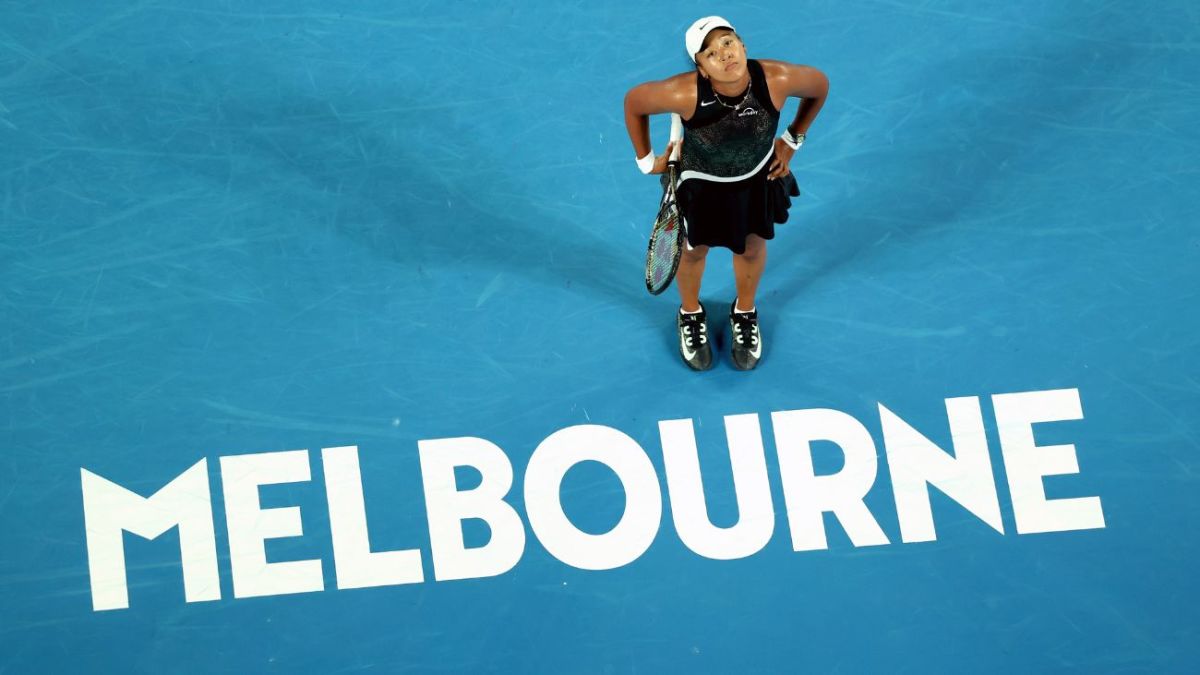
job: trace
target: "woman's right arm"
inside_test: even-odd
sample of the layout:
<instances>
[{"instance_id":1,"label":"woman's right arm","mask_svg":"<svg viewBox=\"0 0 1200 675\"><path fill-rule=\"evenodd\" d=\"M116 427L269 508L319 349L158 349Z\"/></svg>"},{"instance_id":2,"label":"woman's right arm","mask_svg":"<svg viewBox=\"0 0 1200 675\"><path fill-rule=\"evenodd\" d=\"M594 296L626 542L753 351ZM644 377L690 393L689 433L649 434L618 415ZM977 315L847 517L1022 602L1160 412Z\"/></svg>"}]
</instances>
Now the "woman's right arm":
<instances>
[{"instance_id":1,"label":"woman's right arm","mask_svg":"<svg viewBox=\"0 0 1200 675\"><path fill-rule=\"evenodd\" d=\"M686 73L664 80L644 83L634 87L625 96L624 107L626 128L635 151L635 158L645 158L653 152L649 132L649 116L653 114L676 113L687 119L695 108L695 73ZM669 144L663 154L655 159L653 168L649 173L655 174L665 172L671 148ZM692 78L691 87L687 86L688 78Z\"/></svg>"}]
</instances>

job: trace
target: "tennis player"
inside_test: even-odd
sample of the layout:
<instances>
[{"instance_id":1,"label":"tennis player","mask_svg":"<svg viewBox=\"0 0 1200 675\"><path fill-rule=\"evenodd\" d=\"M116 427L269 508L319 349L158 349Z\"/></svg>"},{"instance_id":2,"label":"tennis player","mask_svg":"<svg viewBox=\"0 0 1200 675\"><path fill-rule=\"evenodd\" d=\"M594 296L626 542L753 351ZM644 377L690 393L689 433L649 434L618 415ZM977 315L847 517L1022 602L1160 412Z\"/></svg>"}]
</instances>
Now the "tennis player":
<instances>
[{"instance_id":1,"label":"tennis player","mask_svg":"<svg viewBox=\"0 0 1200 675\"><path fill-rule=\"evenodd\" d=\"M685 121L677 199L687 232L687 244L675 279L682 301L677 320L681 357L692 370L708 370L713 362L704 309L698 296L708 251L713 246L731 249L737 296L730 305L731 355L735 369L752 370L762 357L763 344L756 307L756 291L766 263L766 241L774 238L775 224L786 222L792 198L800 194L788 165L825 101L829 84L825 75L815 68L778 61L748 59L746 47L732 25L721 17L711 16L696 21L685 33L685 46L696 70L634 87L625 97L625 120L641 171L647 174L663 174L672 145L660 156L654 155L649 136L649 114L676 113ZM781 110L789 96L802 99L795 119L776 137Z\"/></svg>"}]
</instances>

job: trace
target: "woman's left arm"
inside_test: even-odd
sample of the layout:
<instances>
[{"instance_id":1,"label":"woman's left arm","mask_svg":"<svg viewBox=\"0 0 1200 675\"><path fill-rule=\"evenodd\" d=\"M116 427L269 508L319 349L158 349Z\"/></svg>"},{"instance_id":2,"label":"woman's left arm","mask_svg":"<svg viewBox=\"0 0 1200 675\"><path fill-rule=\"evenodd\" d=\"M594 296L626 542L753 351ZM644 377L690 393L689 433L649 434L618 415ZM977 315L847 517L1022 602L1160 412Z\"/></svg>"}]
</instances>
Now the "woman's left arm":
<instances>
[{"instance_id":1,"label":"woman's left arm","mask_svg":"<svg viewBox=\"0 0 1200 675\"><path fill-rule=\"evenodd\" d=\"M769 180L788 175L790 171L789 164L791 159L823 105L828 94L829 83L827 77L815 68L778 61L762 61L769 88L773 98L778 97L781 103L789 97L796 97L802 99L795 118L784 130L791 142L785 141L783 137L775 139L775 158L770 166ZM781 110L783 105L776 105Z\"/></svg>"}]
</instances>

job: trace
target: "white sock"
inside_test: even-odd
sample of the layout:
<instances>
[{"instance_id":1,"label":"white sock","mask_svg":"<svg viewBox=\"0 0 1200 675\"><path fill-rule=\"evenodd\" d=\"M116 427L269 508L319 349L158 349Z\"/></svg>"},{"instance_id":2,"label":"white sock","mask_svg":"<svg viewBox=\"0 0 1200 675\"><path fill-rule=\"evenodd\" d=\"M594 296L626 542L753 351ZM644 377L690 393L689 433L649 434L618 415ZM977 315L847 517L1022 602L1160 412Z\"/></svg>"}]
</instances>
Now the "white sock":
<instances>
[{"instance_id":1,"label":"white sock","mask_svg":"<svg viewBox=\"0 0 1200 675\"><path fill-rule=\"evenodd\" d=\"M686 315L693 315L698 314L703 312L703 308L693 311L685 311L681 305L680 309L680 313Z\"/></svg>"},{"instance_id":2,"label":"white sock","mask_svg":"<svg viewBox=\"0 0 1200 675\"><path fill-rule=\"evenodd\" d=\"M735 298L734 308L734 312L744 314L754 313L756 310L755 306L748 310L743 310L738 307L738 303Z\"/></svg>"}]
</instances>

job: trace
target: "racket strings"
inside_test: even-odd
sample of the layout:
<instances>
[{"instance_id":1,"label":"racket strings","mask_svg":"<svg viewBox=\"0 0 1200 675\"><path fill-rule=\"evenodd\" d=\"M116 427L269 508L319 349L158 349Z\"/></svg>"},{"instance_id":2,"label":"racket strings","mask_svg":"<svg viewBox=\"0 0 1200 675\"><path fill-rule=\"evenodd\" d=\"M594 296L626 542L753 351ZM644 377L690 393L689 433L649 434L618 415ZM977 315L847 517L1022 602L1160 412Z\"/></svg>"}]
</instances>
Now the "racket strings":
<instances>
[{"instance_id":1,"label":"racket strings","mask_svg":"<svg viewBox=\"0 0 1200 675\"><path fill-rule=\"evenodd\" d=\"M682 224L675 198L675 167L671 166L664 179L664 194L651 236L646 265L646 285L649 292L656 295L665 290L673 280L679 264L683 242Z\"/></svg>"},{"instance_id":2,"label":"racket strings","mask_svg":"<svg viewBox=\"0 0 1200 675\"><path fill-rule=\"evenodd\" d=\"M652 248L649 275L652 288L657 289L665 288L670 282L677 266L679 253L679 234L678 229L680 225L678 212L673 208L669 208L660 217L658 225L655 230L655 238Z\"/></svg>"}]
</instances>

